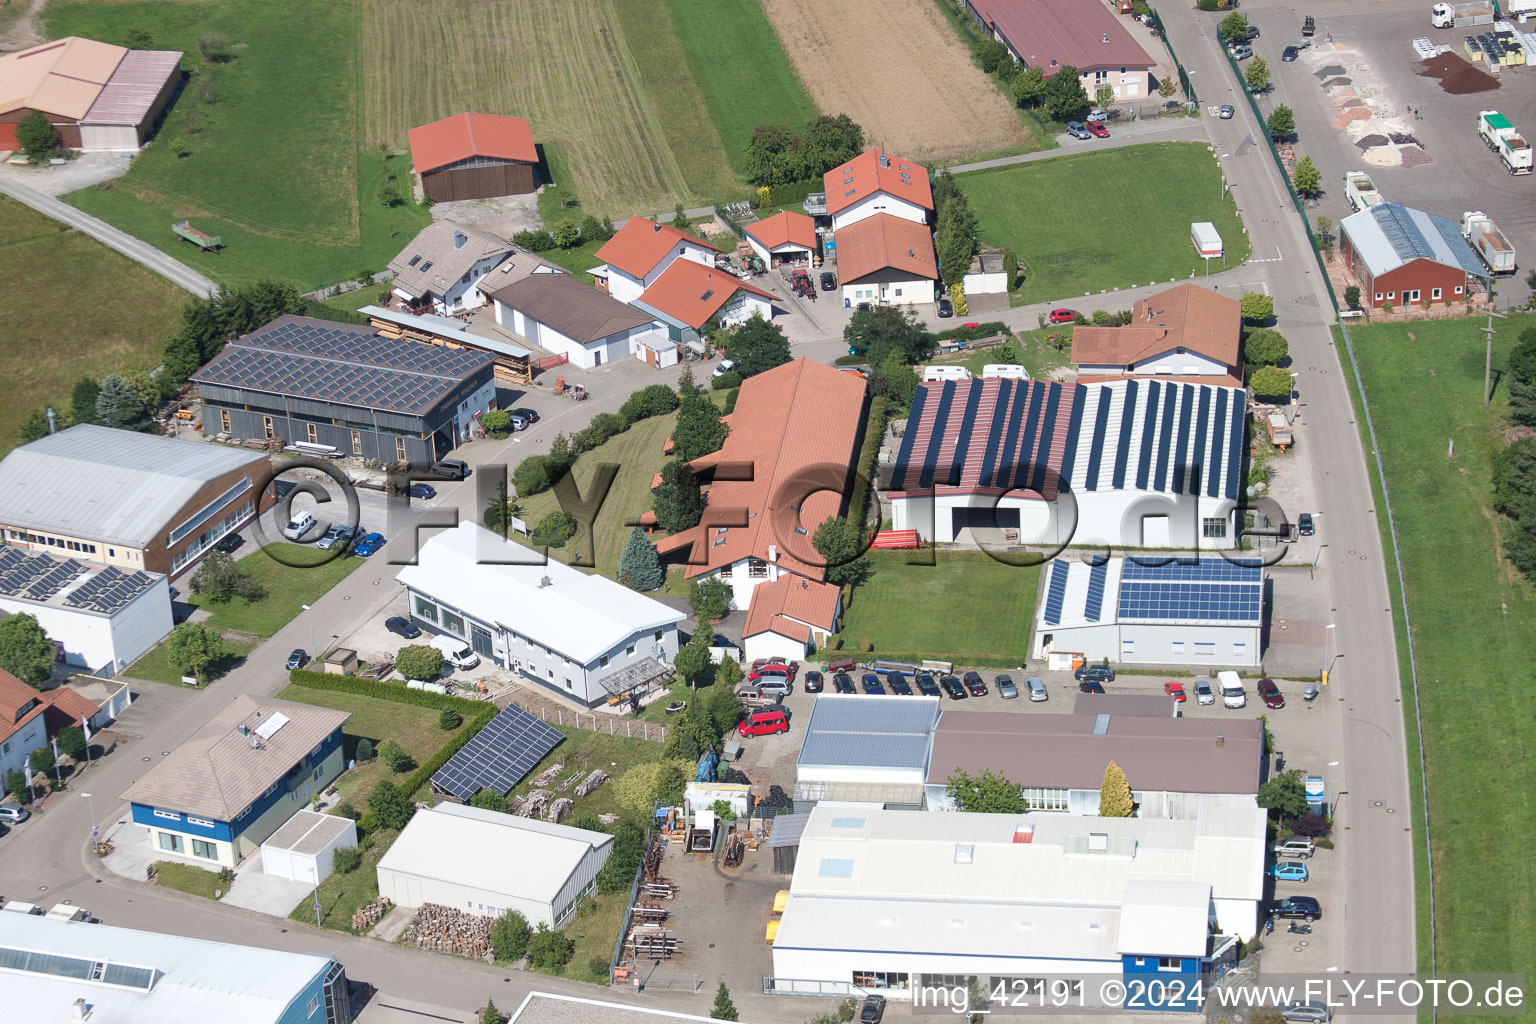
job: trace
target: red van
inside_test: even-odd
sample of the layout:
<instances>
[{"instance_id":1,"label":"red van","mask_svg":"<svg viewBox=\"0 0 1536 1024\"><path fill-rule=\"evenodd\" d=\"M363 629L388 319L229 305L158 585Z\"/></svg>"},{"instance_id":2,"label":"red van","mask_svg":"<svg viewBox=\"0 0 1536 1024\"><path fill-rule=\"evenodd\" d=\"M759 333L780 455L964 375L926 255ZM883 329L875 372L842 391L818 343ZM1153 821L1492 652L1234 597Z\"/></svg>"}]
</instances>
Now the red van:
<instances>
[{"instance_id":1,"label":"red van","mask_svg":"<svg viewBox=\"0 0 1536 1024\"><path fill-rule=\"evenodd\" d=\"M778 706L774 706L749 712L739 725L738 730L740 737L753 737L776 733L788 732L789 726L788 717L784 708Z\"/></svg>"}]
</instances>

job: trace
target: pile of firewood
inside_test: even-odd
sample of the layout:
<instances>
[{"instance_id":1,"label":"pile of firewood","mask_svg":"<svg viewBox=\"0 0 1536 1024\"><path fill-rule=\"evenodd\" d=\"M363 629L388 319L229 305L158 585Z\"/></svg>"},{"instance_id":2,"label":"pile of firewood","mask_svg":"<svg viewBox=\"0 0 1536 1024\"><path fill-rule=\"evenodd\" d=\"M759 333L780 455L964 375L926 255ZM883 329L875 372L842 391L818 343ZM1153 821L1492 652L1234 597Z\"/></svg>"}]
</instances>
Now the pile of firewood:
<instances>
[{"instance_id":1,"label":"pile of firewood","mask_svg":"<svg viewBox=\"0 0 1536 1024\"><path fill-rule=\"evenodd\" d=\"M579 783L575 791L577 797L584 797L606 782L610 777L603 771L599 769L594 771Z\"/></svg>"},{"instance_id":2,"label":"pile of firewood","mask_svg":"<svg viewBox=\"0 0 1536 1024\"><path fill-rule=\"evenodd\" d=\"M419 948L474 958L483 958L490 950L491 918L467 913L441 905L425 903L419 909L405 937Z\"/></svg>"},{"instance_id":3,"label":"pile of firewood","mask_svg":"<svg viewBox=\"0 0 1536 1024\"><path fill-rule=\"evenodd\" d=\"M362 933L378 922L393 906L392 901L387 897L382 897L376 901L363 906L354 913L352 920L352 928L354 932Z\"/></svg>"},{"instance_id":4,"label":"pile of firewood","mask_svg":"<svg viewBox=\"0 0 1536 1024\"><path fill-rule=\"evenodd\" d=\"M573 809L573 801L568 798L560 797L550 803L546 816L546 820L553 823L558 823Z\"/></svg>"}]
</instances>

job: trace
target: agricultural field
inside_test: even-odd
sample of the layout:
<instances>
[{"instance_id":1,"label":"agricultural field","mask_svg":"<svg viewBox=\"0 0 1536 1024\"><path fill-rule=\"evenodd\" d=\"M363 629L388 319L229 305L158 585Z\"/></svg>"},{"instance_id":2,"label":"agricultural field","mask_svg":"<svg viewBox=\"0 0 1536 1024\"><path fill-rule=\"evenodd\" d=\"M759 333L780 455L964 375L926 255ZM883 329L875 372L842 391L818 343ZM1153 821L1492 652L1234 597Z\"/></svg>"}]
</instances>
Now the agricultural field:
<instances>
[{"instance_id":1,"label":"agricultural field","mask_svg":"<svg viewBox=\"0 0 1536 1024\"><path fill-rule=\"evenodd\" d=\"M1536 824L1528 794L1536 726L1527 710L1533 674L1529 639L1536 634L1536 589L1501 555L1501 518L1492 509L1491 461L1506 442L1506 396L1497 384L1491 407L1481 405L1485 348L1481 317L1422 323L1351 326L1350 333L1376 428L1399 542L1419 675L1433 845L1438 970L1453 972L1496 970L1536 962L1536 904L1529 884L1529 838ZM1536 324L1536 317L1518 316L1495 321L1493 365L1496 382L1520 331ZM1420 822L1415 818L1421 950L1427 941L1428 904ZM1411 762L1414 725L1406 650L1400 651ZM1476 651L1478 686L1465 687L1467 651ZM1431 430L1398 430L1406 422L1433 425ZM1382 522L1390 574L1392 544ZM1447 458L1447 438L1455 442L1455 457ZM1512 866L1512 870L1489 871L1492 864Z\"/></svg>"},{"instance_id":2,"label":"agricultural field","mask_svg":"<svg viewBox=\"0 0 1536 1024\"><path fill-rule=\"evenodd\" d=\"M762 0L763 7L797 73L821 111L846 114L864 127L866 138L914 161L949 161L979 153L1024 147L1035 140L1017 112L973 63L969 51L934 4L921 0L894 4L878 0Z\"/></svg>"},{"instance_id":3,"label":"agricultural field","mask_svg":"<svg viewBox=\"0 0 1536 1024\"><path fill-rule=\"evenodd\" d=\"M50 404L67 415L72 385L83 376L99 376L109 371L149 371L159 364L163 343L178 321L188 295L168 281L93 240L7 198L0 198L0 261L6 268L5 288L0 293L0 323L4 324L6 344L0 350L0 455L18 442L18 429L30 414ZM91 302L68 301L80 293L80 282L90 282Z\"/></svg>"},{"instance_id":4,"label":"agricultural field","mask_svg":"<svg viewBox=\"0 0 1536 1024\"><path fill-rule=\"evenodd\" d=\"M1185 278L1204 269L1189 240L1191 222L1212 221L1225 241L1228 267L1238 265L1249 257L1249 244L1233 199L1220 193L1220 170L1204 143L1167 142L1041 160L956 176L977 215L982 242L1014 249L1024 278L1011 300L1015 305L1069 298L1105 290ZM1125 187L1129 181L1156 183L1132 192ZM1104 296L1103 303L1113 305L1113 296Z\"/></svg>"}]
</instances>

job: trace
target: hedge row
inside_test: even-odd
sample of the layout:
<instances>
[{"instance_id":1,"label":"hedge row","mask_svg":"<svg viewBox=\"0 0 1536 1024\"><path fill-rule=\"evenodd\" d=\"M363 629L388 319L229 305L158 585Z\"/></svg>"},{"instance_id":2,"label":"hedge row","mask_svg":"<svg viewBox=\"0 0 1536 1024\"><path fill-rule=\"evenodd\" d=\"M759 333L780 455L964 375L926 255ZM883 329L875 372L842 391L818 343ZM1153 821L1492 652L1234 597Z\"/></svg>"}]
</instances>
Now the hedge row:
<instances>
[{"instance_id":1,"label":"hedge row","mask_svg":"<svg viewBox=\"0 0 1536 1024\"><path fill-rule=\"evenodd\" d=\"M463 713L467 719L478 716L486 706L486 702L442 694L426 690L408 688L404 683L379 681L352 676L329 674L300 669L289 671L290 682L296 685L317 689L352 693L393 702L443 710L451 709Z\"/></svg>"},{"instance_id":2,"label":"hedge row","mask_svg":"<svg viewBox=\"0 0 1536 1024\"><path fill-rule=\"evenodd\" d=\"M998 334L1011 334L1011 330L1006 323L994 321L982 323L973 328L962 326L931 334L931 338L935 341L951 340L955 339L972 340L988 337Z\"/></svg>"},{"instance_id":3,"label":"hedge row","mask_svg":"<svg viewBox=\"0 0 1536 1024\"><path fill-rule=\"evenodd\" d=\"M409 775L400 784L401 791L408 799L438 771L472 738L500 712L494 705L487 702L469 702L482 705L485 709L469 721L468 725Z\"/></svg>"}]
</instances>

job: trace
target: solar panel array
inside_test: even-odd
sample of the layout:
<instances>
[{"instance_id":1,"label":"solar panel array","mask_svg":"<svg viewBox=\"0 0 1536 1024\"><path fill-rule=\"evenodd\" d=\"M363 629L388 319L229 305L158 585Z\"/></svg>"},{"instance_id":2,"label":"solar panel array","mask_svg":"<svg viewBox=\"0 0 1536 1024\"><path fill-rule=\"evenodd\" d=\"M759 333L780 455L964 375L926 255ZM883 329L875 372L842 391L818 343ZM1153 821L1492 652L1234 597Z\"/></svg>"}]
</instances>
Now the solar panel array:
<instances>
[{"instance_id":1,"label":"solar panel array","mask_svg":"<svg viewBox=\"0 0 1536 1024\"><path fill-rule=\"evenodd\" d=\"M1108 567L1107 562L1100 562L1091 567L1085 605L1084 618L1094 622L1100 621Z\"/></svg>"},{"instance_id":2,"label":"solar panel array","mask_svg":"<svg viewBox=\"0 0 1536 1024\"><path fill-rule=\"evenodd\" d=\"M565 738L560 731L512 704L497 715L437 772L432 777L432 785L466 802L481 789L490 789L504 796L532 771L538 762Z\"/></svg>"},{"instance_id":3,"label":"solar panel array","mask_svg":"<svg viewBox=\"0 0 1536 1024\"><path fill-rule=\"evenodd\" d=\"M47 601L85 571L87 567L71 559L56 559L48 555L31 553L10 547L0 548L0 594L37 601Z\"/></svg>"},{"instance_id":4,"label":"solar panel array","mask_svg":"<svg viewBox=\"0 0 1536 1024\"><path fill-rule=\"evenodd\" d=\"M154 583L154 577L144 572L107 567L72 591L64 600L67 605L78 608L85 608L109 614L126 605Z\"/></svg>"},{"instance_id":5,"label":"solar panel array","mask_svg":"<svg viewBox=\"0 0 1536 1024\"><path fill-rule=\"evenodd\" d=\"M1191 581L1212 583L1223 582L1258 582L1262 577L1262 565L1256 561L1249 564L1239 564L1224 558L1203 558L1196 561L1176 561L1161 565L1140 562L1128 557L1123 564L1122 579L1126 581L1158 581L1162 582Z\"/></svg>"},{"instance_id":6,"label":"solar panel array","mask_svg":"<svg viewBox=\"0 0 1536 1024\"><path fill-rule=\"evenodd\" d=\"M1045 620L1047 624L1055 625L1061 622L1065 592L1070 566L1064 561L1059 559L1052 562L1045 607Z\"/></svg>"},{"instance_id":7,"label":"solar panel array","mask_svg":"<svg viewBox=\"0 0 1536 1024\"><path fill-rule=\"evenodd\" d=\"M1241 584L1154 583L1122 583L1119 604L1120 620L1258 621L1261 607L1261 586Z\"/></svg>"}]
</instances>

